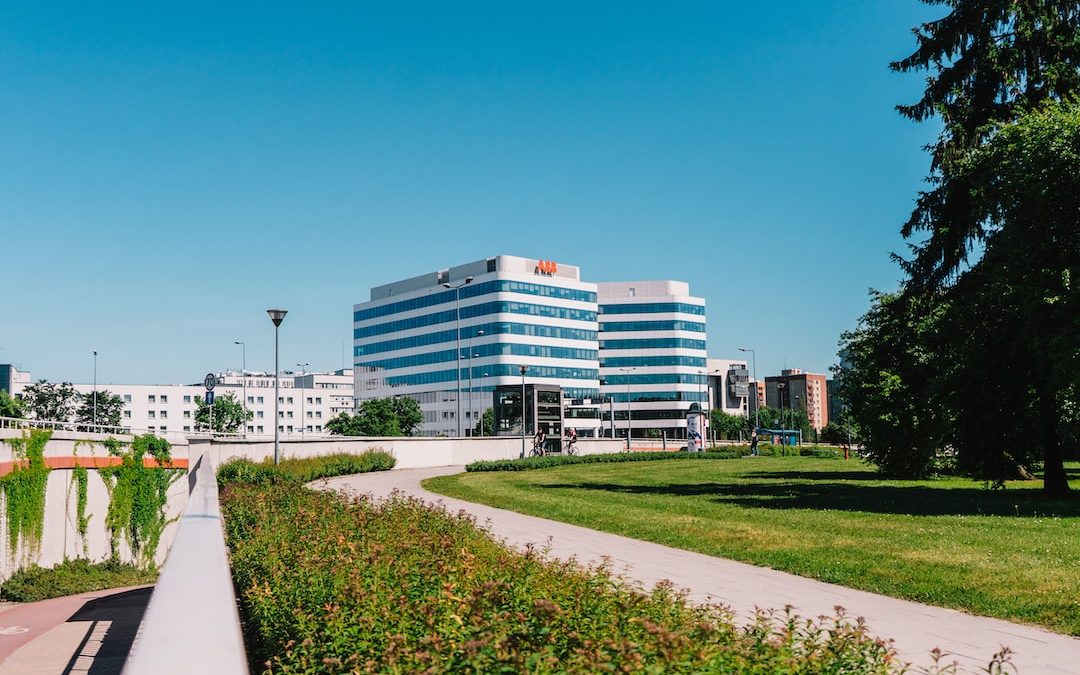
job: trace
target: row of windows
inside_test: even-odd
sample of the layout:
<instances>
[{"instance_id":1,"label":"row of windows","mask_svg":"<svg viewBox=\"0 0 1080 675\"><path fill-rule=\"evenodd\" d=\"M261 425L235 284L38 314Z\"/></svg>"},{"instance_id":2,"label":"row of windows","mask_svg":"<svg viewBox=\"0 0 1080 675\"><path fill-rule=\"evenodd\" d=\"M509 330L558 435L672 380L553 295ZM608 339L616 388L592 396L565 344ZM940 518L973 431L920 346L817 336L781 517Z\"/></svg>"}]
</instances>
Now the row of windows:
<instances>
[{"instance_id":1,"label":"row of windows","mask_svg":"<svg viewBox=\"0 0 1080 675\"><path fill-rule=\"evenodd\" d=\"M668 373L650 374L609 375L604 378L605 385L648 384L689 384L704 385L706 379L705 375Z\"/></svg>"},{"instance_id":2,"label":"row of windows","mask_svg":"<svg viewBox=\"0 0 1080 675\"><path fill-rule=\"evenodd\" d=\"M532 336L595 342L597 338L597 331L590 330L518 323L495 322L465 327L460 331L463 340L479 336L481 330L486 335L506 334ZM388 351L410 348L455 341L457 330L451 329L363 345L354 346L354 356L358 357Z\"/></svg>"},{"instance_id":3,"label":"row of windows","mask_svg":"<svg viewBox=\"0 0 1080 675\"><path fill-rule=\"evenodd\" d=\"M605 340L600 342L600 348L604 350L635 349L679 349L706 350L706 341L693 339L671 337L667 338Z\"/></svg>"},{"instance_id":4,"label":"row of windows","mask_svg":"<svg viewBox=\"0 0 1080 675\"><path fill-rule=\"evenodd\" d=\"M707 360L703 357L675 356L635 356L633 357L623 357L603 358L599 361L601 367L620 367L637 366L641 367L656 366L683 366L704 368Z\"/></svg>"},{"instance_id":5,"label":"row of windows","mask_svg":"<svg viewBox=\"0 0 1080 675\"><path fill-rule=\"evenodd\" d=\"M506 280L494 280L465 286L460 289L461 298L470 298L497 292L510 292L594 303L598 300L595 292L553 286ZM456 301L456 290L446 290L424 296L360 310L354 311L354 322L358 322L389 315Z\"/></svg>"},{"instance_id":6,"label":"row of windows","mask_svg":"<svg viewBox=\"0 0 1080 675\"><path fill-rule=\"evenodd\" d=\"M604 322L599 325L601 333L622 332L655 331L673 330L699 332L705 333L705 324L701 323L675 320L669 321L640 321L618 322Z\"/></svg>"},{"instance_id":7,"label":"row of windows","mask_svg":"<svg viewBox=\"0 0 1080 675\"><path fill-rule=\"evenodd\" d=\"M682 392L678 391L664 392L649 391L647 392L630 392L629 399L633 402L650 402L683 401L697 402L702 403L706 401L708 397L706 393L702 392ZM624 391L622 392L610 392L609 395L616 403L627 403L628 394Z\"/></svg>"},{"instance_id":8,"label":"row of windows","mask_svg":"<svg viewBox=\"0 0 1080 675\"><path fill-rule=\"evenodd\" d=\"M705 306L683 303L641 303L639 304L619 304L599 305L599 314L625 314L648 313L681 313L705 316Z\"/></svg>"},{"instance_id":9,"label":"row of windows","mask_svg":"<svg viewBox=\"0 0 1080 675\"><path fill-rule=\"evenodd\" d=\"M616 421L627 421L631 416L633 421L646 420L658 420L685 419L686 415L686 410L634 410L629 412L625 409L615 409L614 414ZM601 411L601 419L609 422L611 418L610 411Z\"/></svg>"},{"instance_id":10,"label":"row of windows","mask_svg":"<svg viewBox=\"0 0 1080 675\"><path fill-rule=\"evenodd\" d=\"M509 313L579 321L596 321L596 311L506 301L493 301L461 308L460 317L465 319L500 313ZM457 314L455 309L353 329L355 339L455 321Z\"/></svg>"},{"instance_id":11,"label":"row of windows","mask_svg":"<svg viewBox=\"0 0 1080 675\"><path fill-rule=\"evenodd\" d=\"M525 376L531 380L539 378L597 380L599 376L598 369L539 366L531 365ZM455 381L458 376L455 370L446 370L387 377L383 380L390 386L402 386L441 383ZM485 366L472 368L474 378L485 376L520 376L519 366L512 364L490 364ZM468 369L462 369L461 376L463 381L468 380Z\"/></svg>"},{"instance_id":12,"label":"row of windows","mask_svg":"<svg viewBox=\"0 0 1080 675\"><path fill-rule=\"evenodd\" d=\"M595 362L598 358L598 350L511 343L493 343L475 346L472 351L474 357L484 357L504 355L513 355L584 360ZM357 366L388 370L455 361L455 350L443 350L407 356L368 362L356 363ZM468 351L466 347L463 358L467 359Z\"/></svg>"}]
</instances>

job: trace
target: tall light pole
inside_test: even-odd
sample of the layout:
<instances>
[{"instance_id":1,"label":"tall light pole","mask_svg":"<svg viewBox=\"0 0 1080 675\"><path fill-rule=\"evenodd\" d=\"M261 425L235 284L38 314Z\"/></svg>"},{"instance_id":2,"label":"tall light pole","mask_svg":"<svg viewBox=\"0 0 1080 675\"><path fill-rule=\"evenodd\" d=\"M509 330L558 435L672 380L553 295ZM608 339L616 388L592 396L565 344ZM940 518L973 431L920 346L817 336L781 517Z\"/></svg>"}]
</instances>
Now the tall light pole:
<instances>
[{"instance_id":1,"label":"tall light pole","mask_svg":"<svg viewBox=\"0 0 1080 675\"><path fill-rule=\"evenodd\" d=\"M787 386L787 382L778 382L777 385L780 413L780 417L782 437L782 446L786 446L786 424L784 418L784 392Z\"/></svg>"},{"instance_id":2,"label":"tall light pole","mask_svg":"<svg viewBox=\"0 0 1080 675\"><path fill-rule=\"evenodd\" d=\"M522 382L521 398L522 416L521 439L522 443L521 450L521 458L525 458L526 415L525 376L528 370L529 366L525 365L521 365L519 368L521 374Z\"/></svg>"},{"instance_id":3,"label":"tall light pole","mask_svg":"<svg viewBox=\"0 0 1080 675\"><path fill-rule=\"evenodd\" d=\"M472 343L473 336L470 334L468 346L469 354L468 362L469 380L469 414L471 423L475 418L473 404L474 393L473 384L473 379L472 358L474 357ZM485 334L482 329L477 331L477 337L481 337ZM481 415L483 412L481 409Z\"/></svg>"},{"instance_id":4,"label":"tall light pole","mask_svg":"<svg viewBox=\"0 0 1080 675\"><path fill-rule=\"evenodd\" d=\"M455 290L455 311L456 315L455 324L455 342L456 346L454 363L456 372L457 388L456 404L457 408L456 416L457 424L457 436L461 437L462 433L461 428L461 407L460 403L461 391L460 364L461 357L460 348L460 289L473 281L473 276L468 276L460 284L453 286L448 283L443 283L444 288Z\"/></svg>"},{"instance_id":5,"label":"tall light pole","mask_svg":"<svg viewBox=\"0 0 1080 675\"><path fill-rule=\"evenodd\" d=\"M246 436L246 424L247 420L246 416L247 412L246 381L246 343L243 341L234 341L234 344L242 347L242 366L241 371L243 404L244 420L243 424L244 434L242 435Z\"/></svg>"},{"instance_id":6,"label":"tall light pole","mask_svg":"<svg viewBox=\"0 0 1080 675\"><path fill-rule=\"evenodd\" d=\"M630 392L630 386L629 373L637 369L637 367L629 367L627 368L617 368L622 372L626 373L625 377L626 377L627 409L628 416L627 435L627 450L631 451L632 419Z\"/></svg>"},{"instance_id":7,"label":"tall light pole","mask_svg":"<svg viewBox=\"0 0 1080 675\"><path fill-rule=\"evenodd\" d=\"M97 391L96 387L97 381L97 361L98 351L93 349L93 405L92 422L96 427L97 421Z\"/></svg>"},{"instance_id":8,"label":"tall light pole","mask_svg":"<svg viewBox=\"0 0 1080 675\"><path fill-rule=\"evenodd\" d=\"M306 429L305 404L305 395L304 397L306 387L303 387L300 395L302 408L301 413L301 431L302 437L305 433ZM302 363L304 364L297 363L297 365L301 370L301 377L305 376L306 372L305 370L309 363Z\"/></svg>"},{"instance_id":9,"label":"tall light pole","mask_svg":"<svg viewBox=\"0 0 1080 675\"><path fill-rule=\"evenodd\" d=\"M279 366L279 327L287 313L287 310L277 309L268 309L267 313L274 325L275 329L275 359L274 388L274 462L276 466L280 461L279 438L279 375L280 371Z\"/></svg>"},{"instance_id":10,"label":"tall light pole","mask_svg":"<svg viewBox=\"0 0 1080 675\"><path fill-rule=\"evenodd\" d=\"M483 404L481 405L480 426L480 436L484 437L484 420L485 412L483 409ZM482 378L488 377L489 373L482 373Z\"/></svg>"},{"instance_id":11,"label":"tall light pole","mask_svg":"<svg viewBox=\"0 0 1080 675\"><path fill-rule=\"evenodd\" d=\"M744 352L748 352L752 354L753 363L754 385L755 407L755 429L760 428L759 419L759 405L757 405L757 390L758 382L756 372L756 353L754 349L742 348L740 346L739 351Z\"/></svg>"}]
</instances>

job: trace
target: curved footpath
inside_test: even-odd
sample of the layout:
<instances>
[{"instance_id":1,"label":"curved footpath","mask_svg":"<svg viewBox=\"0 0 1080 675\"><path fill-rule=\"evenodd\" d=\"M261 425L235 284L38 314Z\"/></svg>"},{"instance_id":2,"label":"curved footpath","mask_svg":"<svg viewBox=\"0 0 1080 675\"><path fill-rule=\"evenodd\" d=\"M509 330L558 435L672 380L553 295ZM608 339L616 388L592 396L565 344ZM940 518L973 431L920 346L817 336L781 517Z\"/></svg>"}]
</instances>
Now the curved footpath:
<instances>
[{"instance_id":1,"label":"curved footpath","mask_svg":"<svg viewBox=\"0 0 1080 675\"><path fill-rule=\"evenodd\" d=\"M549 545L550 554L562 559L573 557L589 565L608 558L616 571L648 588L665 579L687 589L695 601L724 603L746 618L757 608L781 608L791 604L799 615L808 617L831 616L838 604L852 616L864 617L872 634L893 640L901 658L918 666L930 665L929 650L939 647L950 655L944 662L958 661L965 671L982 672L992 655L1005 644L1014 651L1013 662L1021 675L1045 674L1060 675L1080 673L1080 640L1038 628L865 592L764 568L446 497L422 489L419 482L430 477L461 472L465 468L457 466L369 473L320 481L314 485L347 493L387 496L394 490L430 501L443 503L450 511L464 510L489 527L491 532L513 546Z\"/></svg>"}]
</instances>

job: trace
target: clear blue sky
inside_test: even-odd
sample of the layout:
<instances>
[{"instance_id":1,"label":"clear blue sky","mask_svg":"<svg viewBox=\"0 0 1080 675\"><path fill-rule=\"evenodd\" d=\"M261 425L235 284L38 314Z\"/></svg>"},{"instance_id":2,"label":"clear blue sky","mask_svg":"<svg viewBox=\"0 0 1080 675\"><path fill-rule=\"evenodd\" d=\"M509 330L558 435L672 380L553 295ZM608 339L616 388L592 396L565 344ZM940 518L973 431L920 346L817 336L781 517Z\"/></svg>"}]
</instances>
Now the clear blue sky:
<instances>
[{"instance_id":1,"label":"clear blue sky","mask_svg":"<svg viewBox=\"0 0 1080 675\"><path fill-rule=\"evenodd\" d=\"M263 310L274 305L289 309L282 333L282 367L337 368L351 345L351 305L367 299L370 286L503 252L581 265L588 280L681 278L708 301L709 351L715 357L737 357L739 345L757 348L759 376L790 365L821 373L834 363L837 339L866 309L868 288L894 289L900 274L887 255L905 248L898 234L928 166L922 147L937 128L903 121L892 106L918 98L922 77L889 73L886 65L915 46L909 28L942 12L914 0L799 3L167 3L6 2L0 12L0 248L5 290L0 301L0 359L52 380L89 381L96 348L101 382L192 382L209 370L240 367L238 340L246 340L248 368L272 369L273 329Z\"/></svg>"}]
</instances>

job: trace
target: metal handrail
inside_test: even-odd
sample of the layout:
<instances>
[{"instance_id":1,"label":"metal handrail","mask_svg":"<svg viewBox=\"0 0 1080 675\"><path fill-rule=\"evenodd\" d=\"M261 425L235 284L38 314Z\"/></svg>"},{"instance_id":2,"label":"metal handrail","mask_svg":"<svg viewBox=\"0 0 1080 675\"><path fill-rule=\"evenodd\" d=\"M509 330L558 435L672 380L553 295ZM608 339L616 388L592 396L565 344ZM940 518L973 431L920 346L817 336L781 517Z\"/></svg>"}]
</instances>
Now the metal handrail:
<instances>
[{"instance_id":1,"label":"metal handrail","mask_svg":"<svg viewBox=\"0 0 1080 675\"><path fill-rule=\"evenodd\" d=\"M46 429L50 430L119 435L129 435L152 434L163 437L183 439L190 438L209 438L229 440L235 439L258 440L273 440L273 434L257 434L233 432L210 432L206 430L186 431L166 431L142 429L128 426L104 425L70 421L44 420L21 418L0 417L0 429ZM284 436L290 440L300 438L323 439L332 438L331 433L309 433L299 434L294 433Z\"/></svg>"}]
</instances>

